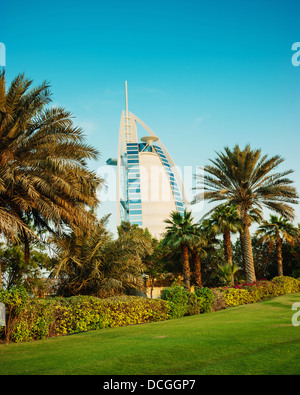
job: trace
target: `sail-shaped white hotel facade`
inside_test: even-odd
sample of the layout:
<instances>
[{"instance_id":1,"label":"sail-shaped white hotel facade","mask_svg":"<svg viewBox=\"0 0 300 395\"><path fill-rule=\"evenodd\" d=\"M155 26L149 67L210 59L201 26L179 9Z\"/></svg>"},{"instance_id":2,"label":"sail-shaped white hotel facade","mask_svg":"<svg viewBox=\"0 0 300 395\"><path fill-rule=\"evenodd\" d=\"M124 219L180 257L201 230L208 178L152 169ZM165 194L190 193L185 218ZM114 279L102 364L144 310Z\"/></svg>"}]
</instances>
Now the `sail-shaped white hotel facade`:
<instances>
[{"instance_id":1,"label":"sail-shaped white hotel facade","mask_svg":"<svg viewBox=\"0 0 300 395\"><path fill-rule=\"evenodd\" d=\"M108 159L107 164L117 166L117 224L120 225L122 221L128 222L132 224L136 224L143 228L148 228L153 237L160 238L165 229L166 225L164 221L169 218L172 211L177 211L182 214L185 208L189 205L186 192L179 172L167 150L154 132L142 121L135 115L128 111L127 86L127 82L125 82L125 111L122 111L120 123L118 146L118 154L117 159ZM137 124L139 124L148 134L139 139L138 135Z\"/></svg>"}]
</instances>

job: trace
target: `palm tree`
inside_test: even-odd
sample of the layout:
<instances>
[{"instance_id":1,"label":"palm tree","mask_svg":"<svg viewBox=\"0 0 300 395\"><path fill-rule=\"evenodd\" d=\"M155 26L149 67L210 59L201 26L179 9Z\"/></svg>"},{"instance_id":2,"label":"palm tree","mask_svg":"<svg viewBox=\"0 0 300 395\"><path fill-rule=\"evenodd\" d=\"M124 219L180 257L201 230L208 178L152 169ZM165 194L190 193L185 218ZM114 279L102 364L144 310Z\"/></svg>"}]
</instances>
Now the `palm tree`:
<instances>
[{"instance_id":1,"label":"palm tree","mask_svg":"<svg viewBox=\"0 0 300 395\"><path fill-rule=\"evenodd\" d=\"M57 238L53 240L57 252L56 263L53 271L52 276L58 278L60 283L60 293L68 296L79 294L92 294L97 295L117 293L133 288L137 288L141 289L143 287L142 274L145 268L141 258L153 252L152 245L152 238L142 229L127 223L122 224L118 229L118 239L112 240L111 236L105 228L109 215L99 221L95 221L91 232L84 234L76 234L74 233Z\"/></svg>"},{"instance_id":2,"label":"palm tree","mask_svg":"<svg viewBox=\"0 0 300 395\"><path fill-rule=\"evenodd\" d=\"M252 224L253 223L255 222L259 224L263 219L262 211L257 208L251 208L248 213L249 214L249 218ZM240 223L239 229L241 250L242 254L243 268L246 268L246 257L244 245L243 240L243 228Z\"/></svg>"},{"instance_id":3,"label":"palm tree","mask_svg":"<svg viewBox=\"0 0 300 395\"><path fill-rule=\"evenodd\" d=\"M109 217L109 215L99 220L95 220L90 232L82 232L79 234L73 231L69 234L55 235L51 236L49 241L55 253L55 257L53 260L54 266L50 277L59 278L58 286L60 293L68 296L80 294L88 294L93 292L103 280L103 260L104 250L107 244L110 240L111 236L105 227Z\"/></svg>"},{"instance_id":4,"label":"palm tree","mask_svg":"<svg viewBox=\"0 0 300 395\"><path fill-rule=\"evenodd\" d=\"M128 291L132 289L142 290L144 287L144 281L142 276L146 269L145 261L148 256L153 254L153 242L152 237L148 230L125 222L118 227L118 239L107 244L104 250L103 263L104 263L103 268L104 275L103 288L108 290L111 289L123 290Z\"/></svg>"},{"instance_id":5,"label":"palm tree","mask_svg":"<svg viewBox=\"0 0 300 395\"><path fill-rule=\"evenodd\" d=\"M220 278L222 282L226 285L234 286L234 277L236 272L239 271L239 267L235 264L226 262L228 263L218 265L219 275Z\"/></svg>"},{"instance_id":6,"label":"palm tree","mask_svg":"<svg viewBox=\"0 0 300 395\"><path fill-rule=\"evenodd\" d=\"M204 192L196 197L194 203L203 198L207 199L211 202L220 202L225 201L229 204L233 204L237 205L243 230L242 235L246 263L247 281L252 282L256 280L253 258L250 230L251 220L248 212L253 208L258 207L261 211L263 206L276 212L288 219L293 219L294 215L294 211L290 204L298 204L298 195L295 188L291 185L293 181L286 177L294 171L290 170L280 173L273 172L284 160L277 155L270 158L266 155L262 155L260 149L252 149L248 144L242 151L237 144L232 150L225 146L224 152L217 153L217 158L211 161L212 164L204 167L205 173L203 180L199 178L199 182L204 184Z\"/></svg>"},{"instance_id":7,"label":"palm tree","mask_svg":"<svg viewBox=\"0 0 300 395\"><path fill-rule=\"evenodd\" d=\"M212 214L208 220L207 220L212 231L216 234L223 233L223 242L225 258L228 263L232 265L232 256L233 256L231 240L231 233L235 233L239 230L240 224L240 219L238 215L236 205L222 204L215 208Z\"/></svg>"},{"instance_id":8,"label":"palm tree","mask_svg":"<svg viewBox=\"0 0 300 395\"><path fill-rule=\"evenodd\" d=\"M11 83L9 87L6 86L5 73L1 71L0 76L0 233L9 240L15 242L22 241L25 245L25 257L28 261L28 242L38 236L27 225L32 222L51 232L63 232L68 225L75 229L88 229L91 225L94 217L87 208L95 206L98 202L96 191L102 180L95 173L87 168L87 160L98 158L98 151L85 143L83 133L81 129L73 125L71 113L62 108L48 107L51 100L50 85L45 82L38 87L32 88L32 80L28 79L23 75L18 75Z\"/></svg>"},{"instance_id":9,"label":"palm tree","mask_svg":"<svg viewBox=\"0 0 300 395\"><path fill-rule=\"evenodd\" d=\"M171 218L163 221L168 224L164 238L163 244L167 245L173 248L180 248L181 252L181 257L183 272L184 286L189 292L190 288L190 276L189 253L189 248L191 244L194 237L193 221L192 214L185 209L183 215L176 211L171 213Z\"/></svg>"},{"instance_id":10,"label":"palm tree","mask_svg":"<svg viewBox=\"0 0 300 395\"><path fill-rule=\"evenodd\" d=\"M284 218L282 217L278 218L275 214L270 216L270 221L264 221L259 227L256 233L256 235L260 236L260 241L269 243L270 248L273 248L275 243L276 248L277 262L278 275L281 276L283 275L283 267L282 250L282 246L284 241L294 246L295 241L300 241L300 231Z\"/></svg>"},{"instance_id":11,"label":"palm tree","mask_svg":"<svg viewBox=\"0 0 300 395\"><path fill-rule=\"evenodd\" d=\"M202 287L201 261L201 256L202 256L206 257L207 253L206 254L205 248L208 244L208 240L207 235L199 225L194 225L193 228L193 232L194 236L191 241L190 244L191 255L192 261L194 268L195 273L194 274L195 279L195 283L197 287Z\"/></svg>"}]
</instances>

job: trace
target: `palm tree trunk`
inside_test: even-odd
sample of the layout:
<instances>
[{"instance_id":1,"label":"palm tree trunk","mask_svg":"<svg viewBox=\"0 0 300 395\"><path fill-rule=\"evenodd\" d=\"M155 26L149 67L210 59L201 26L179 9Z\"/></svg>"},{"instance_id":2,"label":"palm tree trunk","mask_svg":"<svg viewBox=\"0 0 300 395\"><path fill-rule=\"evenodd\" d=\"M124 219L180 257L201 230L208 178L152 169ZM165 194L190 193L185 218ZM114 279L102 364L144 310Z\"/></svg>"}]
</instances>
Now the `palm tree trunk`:
<instances>
[{"instance_id":1,"label":"palm tree trunk","mask_svg":"<svg viewBox=\"0 0 300 395\"><path fill-rule=\"evenodd\" d=\"M181 246L181 254L183 270L184 283L184 287L185 287L187 291L190 291L190 276L189 257L189 253L187 245L183 244Z\"/></svg>"},{"instance_id":2,"label":"palm tree trunk","mask_svg":"<svg viewBox=\"0 0 300 395\"><path fill-rule=\"evenodd\" d=\"M252 245L250 230L249 229L251 222L247 213L245 213L242 219L243 233L242 240L245 253L246 270L247 278L247 283L251 283L256 281L256 277L255 272L253 256Z\"/></svg>"},{"instance_id":3,"label":"palm tree trunk","mask_svg":"<svg viewBox=\"0 0 300 395\"><path fill-rule=\"evenodd\" d=\"M277 262L278 276L283 276L283 267L282 250L282 239L279 237L276 242L276 248Z\"/></svg>"},{"instance_id":4,"label":"palm tree trunk","mask_svg":"<svg viewBox=\"0 0 300 395\"><path fill-rule=\"evenodd\" d=\"M243 230L241 229L239 233L240 233L240 240L241 248L242 256L243 268L247 268L246 267L245 252L243 240Z\"/></svg>"},{"instance_id":5,"label":"palm tree trunk","mask_svg":"<svg viewBox=\"0 0 300 395\"><path fill-rule=\"evenodd\" d=\"M30 243L26 234L24 236L24 259L26 267L28 266L30 257Z\"/></svg>"},{"instance_id":6,"label":"palm tree trunk","mask_svg":"<svg viewBox=\"0 0 300 395\"><path fill-rule=\"evenodd\" d=\"M230 232L227 228L223 234L224 250L225 258L228 263L232 264L232 254L233 256L232 250Z\"/></svg>"},{"instance_id":7,"label":"palm tree trunk","mask_svg":"<svg viewBox=\"0 0 300 395\"><path fill-rule=\"evenodd\" d=\"M200 257L199 253L195 250L193 250L192 253L193 260L195 271L195 282L198 287L202 287L201 267L201 265Z\"/></svg>"}]
</instances>

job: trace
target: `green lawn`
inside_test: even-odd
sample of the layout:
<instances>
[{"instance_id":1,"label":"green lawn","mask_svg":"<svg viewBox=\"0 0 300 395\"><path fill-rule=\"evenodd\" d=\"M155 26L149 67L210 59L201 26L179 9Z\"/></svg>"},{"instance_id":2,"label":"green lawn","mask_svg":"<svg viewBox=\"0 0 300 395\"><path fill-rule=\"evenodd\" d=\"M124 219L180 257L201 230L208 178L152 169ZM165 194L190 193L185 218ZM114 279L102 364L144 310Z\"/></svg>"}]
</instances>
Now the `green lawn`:
<instances>
[{"instance_id":1,"label":"green lawn","mask_svg":"<svg viewBox=\"0 0 300 395\"><path fill-rule=\"evenodd\" d=\"M155 323L94 331L26 343L0 345L0 374L91 374L134 375L147 374L180 375L193 374L197 375L208 374L300 374L300 327L291 326L291 317L296 312L291 310L292 304L300 301L300 293L278 297L266 302L232 308L218 312Z\"/></svg>"}]
</instances>

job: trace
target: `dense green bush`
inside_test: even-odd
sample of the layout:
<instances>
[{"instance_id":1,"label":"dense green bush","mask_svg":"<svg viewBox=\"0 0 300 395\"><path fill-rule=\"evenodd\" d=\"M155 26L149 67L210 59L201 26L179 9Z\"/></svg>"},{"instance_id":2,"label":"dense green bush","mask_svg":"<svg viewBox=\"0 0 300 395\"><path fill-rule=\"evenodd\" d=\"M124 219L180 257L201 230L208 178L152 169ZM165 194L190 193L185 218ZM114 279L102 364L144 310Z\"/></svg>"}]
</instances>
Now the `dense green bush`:
<instances>
[{"instance_id":1,"label":"dense green bush","mask_svg":"<svg viewBox=\"0 0 300 395\"><path fill-rule=\"evenodd\" d=\"M231 307L238 306L243 304L252 303L252 299L250 293L245 289L229 288L227 288L223 290L224 299L227 306L227 307Z\"/></svg>"},{"instance_id":2,"label":"dense green bush","mask_svg":"<svg viewBox=\"0 0 300 395\"><path fill-rule=\"evenodd\" d=\"M187 291L182 287L178 285L173 285L170 287L168 287L162 290L160 298L165 301L167 301L170 307L170 317L173 318L179 318L184 316L188 311L188 298Z\"/></svg>"},{"instance_id":3,"label":"dense green bush","mask_svg":"<svg viewBox=\"0 0 300 395\"><path fill-rule=\"evenodd\" d=\"M15 326L19 316L25 309L29 299L29 297L24 287L18 288L14 287L9 290L0 290L0 302L5 305L6 313L6 327L0 327L0 338L4 338L8 342L14 331Z\"/></svg>"},{"instance_id":4,"label":"dense green bush","mask_svg":"<svg viewBox=\"0 0 300 395\"><path fill-rule=\"evenodd\" d=\"M179 318L185 315L192 315L211 312L214 300L214 295L212 291L208 288L196 288L194 292L188 292L182 287L178 285L174 285L164 289L161 294L161 299L165 300L169 303L170 307L170 312L171 318Z\"/></svg>"},{"instance_id":5,"label":"dense green bush","mask_svg":"<svg viewBox=\"0 0 300 395\"><path fill-rule=\"evenodd\" d=\"M271 280L272 284L279 288L278 289L278 290L281 294L296 293L300 291L300 282L296 279L291 277L285 276L279 276L277 277L276 277Z\"/></svg>"},{"instance_id":6,"label":"dense green bush","mask_svg":"<svg viewBox=\"0 0 300 395\"><path fill-rule=\"evenodd\" d=\"M196 287L194 292L198 299L199 303L201 307L200 309L200 313L207 313L212 312L212 309L215 297L213 293L210 289L206 287L200 288Z\"/></svg>"},{"instance_id":7,"label":"dense green bush","mask_svg":"<svg viewBox=\"0 0 300 395\"><path fill-rule=\"evenodd\" d=\"M186 315L196 315L201 313L202 303L201 305L201 300L197 297L195 293L191 292L187 292L188 302L187 306L187 310Z\"/></svg>"}]
</instances>

